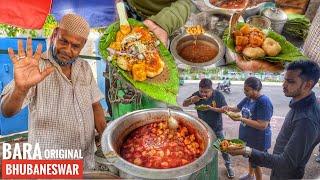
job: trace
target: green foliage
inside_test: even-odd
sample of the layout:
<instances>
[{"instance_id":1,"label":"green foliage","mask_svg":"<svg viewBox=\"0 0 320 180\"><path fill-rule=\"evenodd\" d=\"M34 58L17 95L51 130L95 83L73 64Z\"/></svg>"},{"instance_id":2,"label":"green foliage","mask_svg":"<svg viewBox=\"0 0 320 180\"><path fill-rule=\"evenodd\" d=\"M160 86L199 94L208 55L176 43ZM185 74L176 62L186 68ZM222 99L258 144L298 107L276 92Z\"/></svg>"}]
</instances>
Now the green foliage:
<instances>
[{"instance_id":1,"label":"green foliage","mask_svg":"<svg viewBox=\"0 0 320 180\"><path fill-rule=\"evenodd\" d=\"M4 24L0 24L0 31L2 36L12 37L16 37L18 33L23 29L15 27L8 25Z\"/></svg>"},{"instance_id":2,"label":"green foliage","mask_svg":"<svg viewBox=\"0 0 320 180\"><path fill-rule=\"evenodd\" d=\"M285 25L283 30L284 32L285 33L294 37L300 38L302 39L306 39L307 36L309 31L309 27L311 26L311 22L310 21L306 16L298 14L288 14L288 19Z\"/></svg>"},{"instance_id":3,"label":"green foliage","mask_svg":"<svg viewBox=\"0 0 320 180\"><path fill-rule=\"evenodd\" d=\"M50 15L48 15L44 24L43 29L42 27L43 35L44 37L48 37L51 36L52 33L54 29L58 26L58 22L55 20L54 16Z\"/></svg>"},{"instance_id":4,"label":"green foliage","mask_svg":"<svg viewBox=\"0 0 320 180\"><path fill-rule=\"evenodd\" d=\"M41 35L38 30L25 29L16 27L10 25L4 24L0 24L0 34L1 36L10 37L17 37L18 35L21 36L31 37L33 38L41 36ZM52 33L55 27L57 27L58 24L54 17L52 15L48 15L46 20L42 29L43 36L45 37L49 37Z\"/></svg>"}]
</instances>

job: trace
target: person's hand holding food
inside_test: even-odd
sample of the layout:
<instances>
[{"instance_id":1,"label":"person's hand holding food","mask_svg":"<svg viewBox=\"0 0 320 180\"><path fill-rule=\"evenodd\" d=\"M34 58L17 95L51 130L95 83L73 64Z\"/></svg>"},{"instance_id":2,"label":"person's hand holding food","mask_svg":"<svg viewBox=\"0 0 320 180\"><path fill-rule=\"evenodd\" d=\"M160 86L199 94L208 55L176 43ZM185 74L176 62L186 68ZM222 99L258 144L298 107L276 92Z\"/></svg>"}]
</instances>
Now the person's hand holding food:
<instances>
[{"instance_id":1,"label":"person's hand holding food","mask_svg":"<svg viewBox=\"0 0 320 180\"><path fill-rule=\"evenodd\" d=\"M254 72L261 71L277 72L283 69L282 63L277 63L263 60L266 57L275 57L280 53L282 49L279 42L269 37L260 29L249 25L250 24L246 24L238 30L237 30L232 33L235 44L235 49L237 53L233 55L237 65L241 70Z\"/></svg>"},{"instance_id":2,"label":"person's hand holding food","mask_svg":"<svg viewBox=\"0 0 320 180\"><path fill-rule=\"evenodd\" d=\"M244 142L238 139L233 140L229 140L225 139L220 142L220 150L223 152L225 152L233 156L238 155L246 155L248 150L248 148L246 147Z\"/></svg>"},{"instance_id":3,"label":"person's hand holding food","mask_svg":"<svg viewBox=\"0 0 320 180\"><path fill-rule=\"evenodd\" d=\"M274 63L266 61L260 60L245 60L241 55L233 53L231 56L235 59L238 68L239 68L244 71L249 71L256 72L261 71L274 72L278 72L282 70L283 69L283 65L280 63Z\"/></svg>"},{"instance_id":4,"label":"person's hand holding food","mask_svg":"<svg viewBox=\"0 0 320 180\"><path fill-rule=\"evenodd\" d=\"M229 149L225 152L233 156L241 155L245 155L245 147L238 149Z\"/></svg>"},{"instance_id":5,"label":"person's hand holding food","mask_svg":"<svg viewBox=\"0 0 320 180\"><path fill-rule=\"evenodd\" d=\"M192 103L196 103L200 101L202 98L198 96L194 95L196 96L192 96L190 99Z\"/></svg>"},{"instance_id":6,"label":"person's hand holding food","mask_svg":"<svg viewBox=\"0 0 320 180\"><path fill-rule=\"evenodd\" d=\"M221 113L222 113L226 112L221 108L217 108L219 107L207 105L209 110Z\"/></svg>"},{"instance_id":7,"label":"person's hand holding food","mask_svg":"<svg viewBox=\"0 0 320 180\"><path fill-rule=\"evenodd\" d=\"M224 106L221 108L224 112L228 111L232 111L233 109L233 108L228 106Z\"/></svg>"},{"instance_id":8,"label":"person's hand holding food","mask_svg":"<svg viewBox=\"0 0 320 180\"><path fill-rule=\"evenodd\" d=\"M241 121L242 119L242 115L240 113L236 113L231 111L225 111L225 114L229 116L233 121Z\"/></svg>"},{"instance_id":9,"label":"person's hand holding food","mask_svg":"<svg viewBox=\"0 0 320 180\"><path fill-rule=\"evenodd\" d=\"M152 31L163 44L167 47L168 47L168 33L158 25L152 21L148 19L143 22L147 27L148 27L150 31Z\"/></svg>"},{"instance_id":10,"label":"person's hand holding food","mask_svg":"<svg viewBox=\"0 0 320 180\"><path fill-rule=\"evenodd\" d=\"M241 148L236 149L238 148L235 148L226 150L226 154L227 153L233 156L241 155L246 157L250 157L251 155L252 149L250 147L246 146L245 146Z\"/></svg>"}]
</instances>

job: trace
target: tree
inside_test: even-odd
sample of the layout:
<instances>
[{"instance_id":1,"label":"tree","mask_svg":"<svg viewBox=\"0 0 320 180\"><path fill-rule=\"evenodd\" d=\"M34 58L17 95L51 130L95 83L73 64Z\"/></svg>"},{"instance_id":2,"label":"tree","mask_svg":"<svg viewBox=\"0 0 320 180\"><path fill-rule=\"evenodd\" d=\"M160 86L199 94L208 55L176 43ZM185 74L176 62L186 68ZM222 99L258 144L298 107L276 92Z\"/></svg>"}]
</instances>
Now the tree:
<instances>
[{"instance_id":1,"label":"tree","mask_svg":"<svg viewBox=\"0 0 320 180\"><path fill-rule=\"evenodd\" d=\"M5 24L0 24L0 35L2 36L9 37L26 36L34 38L37 37L49 37L52 33L55 27L57 27L58 24L54 17L52 15L48 15L43 27L41 30L37 30L27 29L20 28Z\"/></svg>"}]
</instances>

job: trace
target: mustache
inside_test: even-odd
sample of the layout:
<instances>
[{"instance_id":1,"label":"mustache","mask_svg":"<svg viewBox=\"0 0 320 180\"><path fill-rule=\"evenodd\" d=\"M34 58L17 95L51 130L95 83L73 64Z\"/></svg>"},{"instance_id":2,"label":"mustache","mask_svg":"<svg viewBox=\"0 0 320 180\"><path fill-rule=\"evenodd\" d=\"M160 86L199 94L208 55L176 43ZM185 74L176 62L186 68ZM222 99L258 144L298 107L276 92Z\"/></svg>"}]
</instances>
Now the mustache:
<instances>
[{"instance_id":1,"label":"mustache","mask_svg":"<svg viewBox=\"0 0 320 180\"><path fill-rule=\"evenodd\" d=\"M71 56L67 53L63 51L60 51L58 54L65 56L71 59Z\"/></svg>"}]
</instances>

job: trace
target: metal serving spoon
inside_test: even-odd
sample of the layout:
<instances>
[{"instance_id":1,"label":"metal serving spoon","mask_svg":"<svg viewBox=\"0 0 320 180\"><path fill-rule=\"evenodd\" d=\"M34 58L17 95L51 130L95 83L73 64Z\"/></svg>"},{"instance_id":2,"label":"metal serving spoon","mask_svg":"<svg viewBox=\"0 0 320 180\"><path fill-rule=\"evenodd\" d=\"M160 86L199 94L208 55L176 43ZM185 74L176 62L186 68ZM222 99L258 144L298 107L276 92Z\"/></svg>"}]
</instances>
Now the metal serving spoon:
<instances>
[{"instance_id":1,"label":"metal serving spoon","mask_svg":"<svg viewBox=\"0 0 320 180\"><path fill-rule=\"evenodd\" d=\"M176 130L177 129L179 125L178 121L174 118L173 117L171 114L170 108L168 108L169 117L168 120L168 125L169 129L174 130Z\"/></svg>"}]
</instances>

